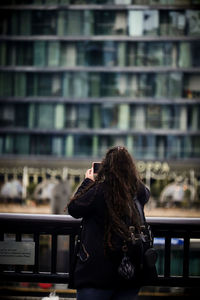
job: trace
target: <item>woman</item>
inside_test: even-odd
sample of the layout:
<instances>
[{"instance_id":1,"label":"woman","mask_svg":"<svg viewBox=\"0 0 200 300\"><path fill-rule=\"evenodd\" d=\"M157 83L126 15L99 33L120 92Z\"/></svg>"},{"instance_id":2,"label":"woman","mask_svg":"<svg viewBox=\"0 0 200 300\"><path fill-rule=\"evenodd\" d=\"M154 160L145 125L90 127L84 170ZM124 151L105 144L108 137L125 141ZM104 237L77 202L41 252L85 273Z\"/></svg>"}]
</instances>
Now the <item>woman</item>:
<instances>
[{"instance_id":1,"label":"woman","mask_svg":"<svg viewBox=\"0 0 200 300\"><path fill-rule=\"evenodd\" d=\"M141 181L131 156L124 147L112 147L107 153L105 157L102 161L101 166L95 179L93 169L87 170L85 179L68 205L68 210L69 214L76 218L82 218L81 246L79 252L79 256L74 273L74 285L77 290L77 300L106 300L111 299L118 300L127 299L133 300L137 295L139 290L140 284L139 280L126 280L121 277L118 272L115 258L115 248L114 237L119 236L126 239L128 234L128 230L124 220L128 215L136 229L140 227L140 219L139 214L134 204L133 198L136 196L143 208L149 197L149 191Z\"/></svg>"}]
</instances>

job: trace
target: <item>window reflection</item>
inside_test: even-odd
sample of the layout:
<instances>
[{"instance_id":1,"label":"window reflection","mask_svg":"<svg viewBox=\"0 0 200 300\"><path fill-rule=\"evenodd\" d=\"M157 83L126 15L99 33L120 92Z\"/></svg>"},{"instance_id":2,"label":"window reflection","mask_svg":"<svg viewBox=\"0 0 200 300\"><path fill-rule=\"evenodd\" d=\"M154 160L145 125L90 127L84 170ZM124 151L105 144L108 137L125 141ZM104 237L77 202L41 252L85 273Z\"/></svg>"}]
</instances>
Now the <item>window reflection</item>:
<instances>
[{"instance_id":1,"label":"window reflection","mask_svg":"<svg viewBox=\"0 0 200 300\"><path fill-rule=\"evenodd\" d=\"M77 98L77 99L93 97L123 97L146 98L150 97L161 98L183 98L200 98L200 88L199 84L200 76L198 73L194 74L178 72L158 73L116 73L111 72L107 73L78 72L48 73L20 73L0 72L0 96L4 97L8 96L31 97L35 96L39 97L54 96L62 96L66 98Z\"/></svg>"},{"instance_id":2,"label":"window reflection","mask_svg":"<svg viewBox=\"0 0 200 300\"><path fill-rule=\"evenodd\" d=\"M30 23L32 28L31 28L29 33L27 34L40 35L55 35L56 33L57 12L58 11L41 11L37 10L39 11L32 11L31 13L26 11L25 10L24 15L26 15L26 21L30 28ZM21 31L19 34L23 34ZM25 24L23 24L24 26L22 27L25 27Z\"/></svg>"},{"instance_id":3,"label":"window reflection","mask_svg":"<svg viewBox=\"0 0 200 300\"><path fill-rule=\"evenodd\" d=\"M139 10L135 11L133 10L128 12L128 21L129 35L132 36L152 35L156 35L158 34L159 22L159 12L156 10Z\"/></svg>"},{"instance_id":4,"label":"window reflection","mask_svg":"<svg viewBox=\"0 0 200 300\"><path fill-rule=\"evenodd\" d=\"M0 28L0 34L11 35L46 35L71 36L81 35L85 36L92 35L118 35L141 36L145 35L154 36L181 36L185 35L194 36L200 34L200 28L199 24L200 10L153 10L129 10L128 12L125 10L108 10L56 10L52 11L44 10L24 10L20 11L2 10L1 15L2 22Z\"/></svg>"},{"instance_id":5,"label":"window reflection","mask_svg":"<svg viewBox=\"0 0 200 300\"><path fill-rule=\"evenodd\" d=\"M56 104L44 103L36 104L32 103L28 105L20 104L0 104L0 127L20 127L29 128L52 129L68 129L75 128L86 129L93 128L97 129L104 128L116 128L120 130L127 130L131 129L135 130L154 129L177 129L185 131L196 131L200 129L200 105L189 105L181 104L177 105L173 104L165 105L167 104L134 104L105 102L101 104Z\"/></svg>"},{"instance_id":6,"label":"window reflection","mask_svg":"<svg viewBox=\"0 0 200 300\"><path fill-rule=\"evenodd\" d=\"M82 135L76 135L78 136L74 136L74 156L92 156L92 136Z\"/></svg>"},{"instance_id":7,"label":"window reflection","mask_svg":"<svg viewBox=\"0 0 200 300\"><path fill-rule=\"evenodd\" d=\"M200 84L199 86L200 75L198 74L193 74L185 76L185 83L183 89L184 89L183 92L184 97L191 99L194 98L199 98L200 96Z\"/></svg>"},{"instance_id":8,"label":"window reflection","mask_svg":"<svg viewBox=\"0 0 200 300\"><path fill-rule=\"evenodd\" d=\"M0 136L0 150L1 154L14 154L25 155L29 154L36 155L49 155L71 157L92 157L103 156L108 148L114 145L122 145L126 146L136 159L142 159L144 158L149 159L171 159L194 158L198 158L200 155L200 144L199 137L195 135L191 136L186 135L182 136L168 135L141 135L125 136L119 135L115 136L107 135L94 136L90 135L71 135L61 136L39 135L33 135L29 136L24 134L19 134L15 135L9 134Z\"/></svg>"},{"instance_id":9,"label":"window reflection","mask_svg":"<svg viewBox=\"0 0 200 300\"><path fill-rule=\"evenodd\" d=\"M52 137L48 135L32 135L30 138L30 154L37 155L48 155L52 154Z\"/></svg>"},{"instance_id":10,"label":"window reflection","mask_svg":"<svg viewBox=\"0 0 200 300\"><path fill-rule=\"evenodd\" d=\"M52 104L40 104L35 107L37 108L36 115L37 117L36 126L40 128L48 129L52 129L54 126L54 108Z\"/></svg>"},{"instance_id":11,"label":"window reflection","mask_svg":"<svg viewBox=\"0 0 200 300\"><path fill-rule=\"evenodd\" d=\"M198 54L200 50L200 42L116 42L112 41L96 42L87 41L85 42L59 42L51 41L17 42L3 41L0 45L0 65L22 66L53 67L98 66L103 66L107 67L118 66L122 67L131 66L166 66L186 68L191 67L196 67L200 66L200 59Z\"/></svg>"}]
</instances>

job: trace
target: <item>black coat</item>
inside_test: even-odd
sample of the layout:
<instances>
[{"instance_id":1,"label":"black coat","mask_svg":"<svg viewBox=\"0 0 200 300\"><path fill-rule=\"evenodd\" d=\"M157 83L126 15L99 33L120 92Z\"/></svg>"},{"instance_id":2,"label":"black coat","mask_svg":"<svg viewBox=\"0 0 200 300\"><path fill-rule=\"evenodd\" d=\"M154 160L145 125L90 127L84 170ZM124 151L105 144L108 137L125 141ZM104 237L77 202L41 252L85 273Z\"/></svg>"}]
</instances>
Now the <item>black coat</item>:
<instances>
[{"instance_id":1,"label":"black coat","mask_svg":"<svg viewBox=\"0 0 200 300\"><path fill-rule=\"evenodd\" d=\"M68 209L69 214L76 218L83 218L82 222L83 226L81 237L82 243L81 242L80 257L78 259L74 273L74 287L77 288L85 287L108 288L128 286L140 286L140 283L135 281L133 282L124 280L118 275L117 268L109 257L105 255L104 246L104 227L106 206L105 201L105 183L100 183L91 187L85 194L70 202ZM141 183L137 197L143 207L149 199L150 191ZM91 179L85 179L77 191L77 193L87 185L91 183Z\"/></svg>"}]
</instances>

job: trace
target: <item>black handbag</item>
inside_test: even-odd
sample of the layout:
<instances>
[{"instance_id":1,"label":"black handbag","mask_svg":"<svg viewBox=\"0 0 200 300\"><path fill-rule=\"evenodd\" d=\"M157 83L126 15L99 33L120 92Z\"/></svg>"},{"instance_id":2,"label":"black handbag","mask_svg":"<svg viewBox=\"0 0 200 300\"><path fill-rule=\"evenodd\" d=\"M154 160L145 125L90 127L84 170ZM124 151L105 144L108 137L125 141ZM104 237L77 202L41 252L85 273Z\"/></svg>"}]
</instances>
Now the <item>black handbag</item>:
<instances>
[{"instance_id":1,"label":"black handbag","mask_svg":"<svg viewBox=\"0 0 200 300\"><path fill-rule=\"evenodd\" d=\"M156 250L153 246L153 237L150 225L146 221L140 202L136 199L134 199L137 208L142 222L141 228L141 232L139 234L135 232L135 226L129 226L130 237L128 242L126 241L123 242L123 246L121 248L123 254L118 268L118 272L120 276L127 280L130 280L134 278L139 278L144 283L148 281L148 279L157 279L156 263L158 255Z\"/></svg>"}]
</instances>

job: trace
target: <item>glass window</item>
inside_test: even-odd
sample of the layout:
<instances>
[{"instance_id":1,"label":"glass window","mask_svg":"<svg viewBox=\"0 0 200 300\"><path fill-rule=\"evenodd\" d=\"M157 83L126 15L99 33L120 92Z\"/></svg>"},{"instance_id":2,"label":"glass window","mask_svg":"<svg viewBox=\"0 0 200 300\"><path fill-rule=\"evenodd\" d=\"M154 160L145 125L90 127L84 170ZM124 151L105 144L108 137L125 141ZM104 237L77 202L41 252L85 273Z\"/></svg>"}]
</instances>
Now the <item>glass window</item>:
<instances>
[{"instance_id":1,"label":"glass window","mask_svg":"<svg viewBox=\"0 0 200 300\"><path fill-rule=\"evenodd\" d=\"M161 126L161 110L162 110L161 106L157 105L148 105L146 109L147 116L146 121L146 127L149 128L160 128Z\"/></svg>"},{"instance_id":2,"label":"glass window","mask_svg":"<svg viewBox=\"0 0 200 300\"><path fill-rule=\"evenodd\" d=\"M15 114L14 105L12 104L1 104L0 107L0 127L5 127L14 126Z\"/></svg>"},{"instance_id":3,"label":"glass window","mask_svg":"<svg viewBox=\"0 0 200 300\"><path fill-rule=\"evenodd\" d=\"M66 136L65 141L65 152L64 152L66 157L73 157L74 155L74 136L70 134Z\"/></svg>"},{"instance_id":4,"label":"glass window","mask_svg":"<svg viewBox=\"0 0 200 300\"><path fill-rule=\"evenodd\" d=\"M46 11L38 10L34 11L33 9L32 14L32 34L35 35L56 35L56 31L57 15L57 11Z\"/></svg>"},{"instance_id":5,"label":"glass window","mask_svg":"<svg viewBox=\"0 0 200 300\"><path fill-rule=\"evenodd\" d=\"M168 97L175 98L181 98L182 96L182 84L183 74L181 73L170 73L169 76L169 86Z\"/></svg>"},{"instance_id":6,"label":"glass window","mask_svg":"<svg viewBox=\"0 0 200 300\"><path fill-rule=\"evenodd\" d=\"M75 156L85 157L93 155L92 154L92 136L86 135L76 135L78 136L74 136L75 144Z\"/></svg>"},{"instance_id":7,"label":"glass window","mask_svg":"<svg viewBox=\"0 0 200 300\"><path fill-rule=\"evenodd\" d=\"M154 66L171 65L172 63L172 43L147 43L147 50L146 61L147 59L146 65L149 66Z\"/></svg>"},{"instance_id":8,"label":"glass window","mask_svg":"<svg viewBox=\"0 0 200 300\"><path fill-rule=\"evenodd\" d=\"M5 136L4 151L5 154L13 154L14 152L14 135L10 134L9 134Z\"/></svg>"},{"instance_id":9,"label":"glass window","mask_svg":"<svg viewBox=\"0 0 200 300\"><path fill-rule=\"evenodd\" d=\"M187 150L185 147L184 142L184 137L180 136L168 136L167 139L167 151L166 153L167 157L172 159L175 158L180 158L184 157Z\"/></svg>"},{"instance_id":10,"label":"glass window","mask_svg":"<svg viewBox=\"0 0 200 300\"><path fill-rule=\"evenodd\" d=\"M38 78L38 87L37 92L38 96L47 96L51 95L52 81L52 75L50 74L38 74L38 77L37 74L35 74Z\"/></svg>"},{"instance_id":11,"label":"glass window","mask_svg":"<svg viewBox=\"0 0 200 300\"><path fill-rule=\"evenodd\" d=\"M28 73L27 76L27 95L30 96L61 96L61 75L55 73L51 74L47 73L33 73L35 74Z\"/></svg>"},{"instance_id":12,"label":"glass window","mask_svg":"<svg viewBox=\"0 0 200 300\"><path fill-rule=\"evenodd\" d=\"M19 73L18 72L13 74L14 76L14 96L19 97L25 97L26 95L26 82L27 76L26 78L26 73L23 72Z\"/></svg>"},{"instance_id":13,"label":"glass window","mask_svg":"<svg viewBox=\"0 0 200 300\"><path fill-rule=\"evenodd\" d=\"M188 129L193 130L199 130L200 128L200 106L198 105L191 105L193 106L188 106L187 109L187 120L188 124L187 125Z\"/></svg>"},{"instance_id":14,"label":"glass window","mask_svg":"<svg viewBox=\"0 0 200 300\"><path fill-rule=\"evenodd\" d=\"M4 150L4 136L1 136L0 134L0 154L3 154Z\"/></svg>"},{"instance_id":15,"label":"glass window","mask_svg":"<svg viewBox=\"0 0 200 300\"><path fill-rule=\"evenodd\" d=\"M10 55L8 55L8 51L11 50L12 48L14 52L14 49L13 47L8 47L8 42L7 44L5 41L1 41L0 46L0 65L2 66L6 65L10 63L11 65L10 60ZM8 50L7 48L8 48L10 49ZM12 63L15 64L15 63L16 62Z\"/></svg>"},{"instance_id":16,"label":"glass window","mask_svg":"<svg viewBox=\"0 0 200 300\"><path fill-rule=\"evenodd\" d=\"M198 74L188 74L184 76L183 89L183 93L184 97L191 99L194 98L199 98L200 96L200 83L199 85L200 79L200 75Z\"/></svg>"},{"instance_id":17,"label":"glass window","mask_svg":"<svg viewBox=\"0 0 200 300\"><path fill-rule=\"evenodd\" d=\"M178 66L184 68L186 68L192 66L192 57L191 48L191 44L187 42L181 42L179 46L179 55Z\"/></svg>"},{"instance_id":18,"label":"glass window","mask_svg":"<svg viewBox=\"0 0 200 300\"><path fill-rule=\"evenodd\" d=\"M160 35L184 35L185 33L186 22L185 11L169 11L161 10L160 13Z\"/></svg>"},{"instance_id":19,"label":"glass window","mask_svg":"<svg viewBox=\"0 0 200 300\"><path fill-rule=\"evenodd\" d=\"M155 156L156 150L156 136L154 135L148 135L144 137L145 145L144 154L144 158L147 159L154 159L157 157Z\"/></svg>"},{"instance_id":20,"label":"glass window","mask_svg":"<svg viewBox=\"0 0 200 300\"><path fill-rule=\"evenodd\" d=\"M34 41L33 50L33 62L34 66L42 67L46 65L46 60L47 56L46 49L46 42L44 41Z\"/></svg>"},{"instance_id":21,"label":"glass window","mask_svg":"<svg viewBox=\"0 0 200 300\"><path fill-rule=\"evenodd\" d=\"M184 136L183 139L183 147L182 151L184 151L183 156L187 158L192 158L193 153L192 152L192 137L187 135L188 136Z\"/></svg>"},{"instance_id":22,"label":"glass window","mask_svg":"<svg viewBox=\"0 0 200 300\"><path fill-rule=\"evenodd\" d=\"M0 72L0 96L6 97L7 95L8 97L13 95L13 73L9 72Z\"/></svg>"},{"instance_id":23,"label":"glass window","mask_svg":"<svg viewBox=\"0 0 200 300\"><path fill-rule=\"evenodd\" d=\"M152 35L156 35L158 34L159 22L159 12L156 10L129 10L128 15L128 25L129 35L132 36Z\"/></svg>"},{"instance_id":24,"label":"glass window","mask_svg":"<svg viewBox=\"0 0 200 300\"><path fill-rule=\"evenodd\" d=\"M130 106L127 104L120 104L117 106L118 112L118 128L121 129L126 130L124 129L129 129L130 119Z\"/></svg>"},{"instance_id":25,"label":"glass window","mask_svg":"<svg viewBox=\"0 0 200 300\"><path fill-rule=\"evenodd\" d=\"M45 135L32 135L30 138L30 154L37 155L48 155L52 154L52 140L51 136Z\"/></svg>"},{"instance_id":26,"label":"glass window","mask_svg":"<svg viewBox=\"0 0 200 300\"><path fill-rule=\"evenodd\" d=\"M60 57L59 59L60 51L60 43L58 42L49 42L48 45L48 61L47 65L50 67L54 67L59 66Z\"/></svg>"},{"instance_id":27,"label":"glass window","mask_svg":"<svg viewBox=\"0 0 200 300\"><path fill-rule=\"evenodd\" d=\"M186 12L188 24L188 35L192 35L191 36L195 35L199 35L200 33L200 24L199 19L200 21L200 10L189 10Z\"/></svg>"},{"instance_id":28,"label":"glass window","mask_svg":"<svg viewBox=\"0 0 200 300\"><path fill-rule=\"evenodd\" d=\"M167 146L167 137L165 136L156 136L156 156L158 159L162 159L166 158Z\"/></svg>"},{"instance_id":29,"label":"glass window","mask_svg":"<svg viewBox=\"0 0 200 300\"><path fill-rule=\"evenodd\" d=\"M79 128L90 128L91 126L91 105L89 104L79 104L77 108L77 124Z\"/></svg>"},{"instance_id":30,"label":"glass window","mask_svg":"<svg viewBox=\"0 0 200 300\"><path fill-rule=\"evenodd\" d=\"M199 57L200 49L200 42L195 42L191 43L191 51L192 65L190 66L195 67L199 67L200 65L200 55Z\"/></svg>"},{"instance_id":31,"label":"glass window","mask_svg":"<svg viewBox=\"0 0 200 300\"><path fill-rule=\"evenodd\" d=\"M24 104L18 103L15 105L15 125L18 127L28 127L28 104Z\"/></svg>"},{"instance_id":32,"label":"glass window","mask_svg":"<svg viewBox=\"0 0 200 300\"><path fill-rule=\"evenodd\" d=\"M62 129L64 128L65 116L65 105L60 103L58 103L54 106L55 108L55 122L54 127L57 129Z\"/></svg>"},{"instance_id":33,"label":"glass window","mask_svg":"<svg viewBox=\"0 0 200 300\"><path fill-rule=\"evenodd\" d=\"M14 44L11 44L11 52L9 58L10 58L9 61L10 61L9 65L12 65L13 60L14 62L14 58L16 55L16 65L29 66L33 65L33 43L31 42L18 42Z\"/></svg>"},{"instance_id":34,"label":"glass window","mask_svg":"<svg viewBox=\"0 0 200 300\"><path fill-rule=\"evenodd\" d=\"M168 33L170 35L184 35L185 33L186 20L185 16L185 12L183 11L170 11L168 12L169 16L169 20Z\"/></svg>"},{"instance_id":35,"label":"glass window","mask_svg":"<svg viewBox=\"0 0 200 300\"><path fill-rule=\"evenodd\" d=\"M94 17L95 21L94 26L94 34L97 35L112 35L113 33L113 27L115 20L115 11L94 11Z\"/></svg>"},{"instance_id":36,"label":"glass window","mask_svg":"<svg viewBox=\"0 0 200 300\"><path fill-rule=\"evenodd\" d=\"M92 107L92 128L100 128L102 127L101 120L101 105L99 104L93 104Z\"/></svg>"},{"instance_id":37,"label":"glass window","mask_svg":"<svg viewBox=\"0 0 200 300\"><path fill-rule=\"evenodd\" d=\"M32 23L32 12L27 10L21 11L17 12L19 19L19 34L22 35L31 35L32 31L31 29Z\"/></svg>"},{"instance_id":38,"label":"glass window","mask_svg":"<svg viewBox=\"0 0 200 300\"><path fill-rule=\"evenodd\" d=\"M90 74L86 73L87 72L69 73L65 72L63 78L63 96L68 98L72 97L73 98L81 98L88 97L89 85L89 78L88 78Z\"/></svg>"},{"instance_id":39,"label":"glass window","mask_svg":"<svg viewBox=\"0 0 200 300\"><path fill-rule=\"evenodd\" d=\"M24 134L20 135L16 135L15 138L15 146L14 153L17 154L21 155L25 155L29 154L29 136Z\"/></svg>"},{"instance_id":40,"label":"glass window","mask_svg":"<svg viewBox=\"0 0 200 300\"><path fill-rule=\"evenodd\" d=\"M145 127L145 118L146 120L145 111L145 107L142 105L131 105L130 110L130 128L137 129L141 129L142 131Z\"/></svg>"},{"instance_id":41,"label":"glass window","mask_svg":"<svg viewBox=\"0 0 200 300\"><path fill-rule=\"evenodd\" d=\"M200 59L199 55L200 49L200 43L198 42L194 42L190 43L186 42L181 42L179 46L179 55L178 66L181 67L185 68L190 67L199 67L200 65Z\"/></svg>"},{"instance_id":42,"label":"glass window","mask_svg":"<svg viewBox=\"0 0 200 300\"><path fill-rule=\"evenodd\" d=\"M140 135L136 136L134 136L133 149L133 154L136 159L140 159L144 157L145 147L145 143L144 136Z\"/></svg>"},{"instance_id":43,"label":"glass window","mask_svg":"<svg viewBox=\"0 0 200 300\"><path fill-rule=\"evenodd\" d=\"M101 91L101 74L95 73L91 73L89 76L89 92L88 92L90 97L100 97Z\"/></svg>"},{"instance_id":44,"label":"glass window","mask_svg":"<svg viewBox=\"0 0 200 300\"><path fill-rule=\"evenodd\" d=\"M61 42L60 47L60 66L63 67L72 67L78 65L84 65L85 59L84 54L85 56L85 49L84 44L80 43L80 47L75 43L67 42L69 43Z\"/></svg>"},{"instance_id":45,"label":"glass window","mask_svg":"<svg viewBox=\"0 0 200 300\"><path fill-rule=\"evenodd\" d=\"M63 138L61 137L53 137L52 140L52 155L58 156L62 156L63 154Z\"/></svg>"},{"instance_id":46,"label":"glass window","mask_svg":"<svg viewBox=\"0 0 200 300\"><path fill-rule=\"evenodd\" d=\"M100 86L101 92L101 96L105 97L108 96L116 96L118 95L117 86L117 80L120 78L116 75L118 74L102 73L100 74L101 78L101 82Z\"/></svg>"},{"instance_id":47,"label":"glass window","mask_svg":"<svg viewBox=\"0 0 200 300\"><path fill-rule=\"evenodd\" d=\"M10 22L9 12L7 11L1 10L0 13L1 22L0 23L0 34L3 35L7 35L8 33L8 24L10 23L9 20Z\"/></svg>"},{"instance_id":48,"label":"glass window","mask_svg":"<svg viewBox=\"0 0 200 300\"><path fill-rule=\"evenodd\" d=\"M192 156L190 157L199 158L200 156L200 140L199 136L193 136L192 139Z\"/></svg>"},{"instance_id":49,"label":"glass window","mask_svg":"<svg viewBox=\"0 0 200 300\"><path fill-rule=\"evenodd\" d=\"M81 65L86 64L84 65L92 66L96 66L100 65L107 66L111 66L116 65L117 51L117 45L112 41L107 41L103 42L90 42L78 43L77 47L78 51L78 64Z\"/></svg>"},{"instance_id":50,"label":"glass window","mask_svg":"<svg viewBox=\"0 0 200 300\"><path fill-rule=\"evenodd\" d=\"M108 103L104 103L103 105L102 103L101 110L102 124L102 128L117 128L118 120L118 106L116 104Z\"/></svg>"},{"instance_id":51,"label":"glass window","mask_svg":"<svg viewBox=\"0 0 200 300\"><path fill-rule=\"evenodd\" d=\"M58 12L58 17L57 34L60 35L81 35L83 34L84 24L84 18L83 11L74 11L72 10L68 11L64 11L64 10Z\"/></svg>"},{"instance_id":52,"label":"glass window","mask_svg":"<svg viewBox=\"0 0 200 300\"><path fill-rule=\"evenodd\" d=\"M36 116L37 118L37 126L42 129L52 129L54 126L54 105L52 104L39 104L37 108L38 110L38 112Z\"/></svg>"},{"instance_id":53,"label":"glass window","mask_svg":"<svg viewBox=\"0 0 200 300\"><path fill-rule=\"evenodd\" d=\"M140 74L138 77L138 96L141 97L152 97L154 93L153 88L154 90L154 82L156 75L152 74L147 74L143 73L145 74Z\"/></svg>"},{"instance_id":54,"label":"glass window","mask_svg":"<svg viewBox=\"0 0 200 300\"><path fill-rule=\"evenodd\" d=\"M77 106L74 104L66 104L65 109L65 128L73 128L77 127Z\"/></svg>"}]
</instances>

